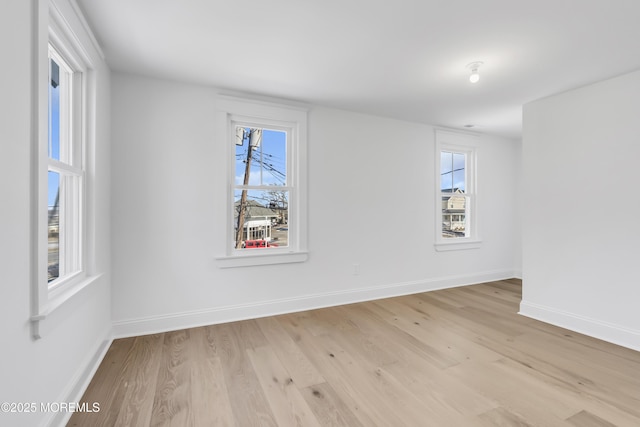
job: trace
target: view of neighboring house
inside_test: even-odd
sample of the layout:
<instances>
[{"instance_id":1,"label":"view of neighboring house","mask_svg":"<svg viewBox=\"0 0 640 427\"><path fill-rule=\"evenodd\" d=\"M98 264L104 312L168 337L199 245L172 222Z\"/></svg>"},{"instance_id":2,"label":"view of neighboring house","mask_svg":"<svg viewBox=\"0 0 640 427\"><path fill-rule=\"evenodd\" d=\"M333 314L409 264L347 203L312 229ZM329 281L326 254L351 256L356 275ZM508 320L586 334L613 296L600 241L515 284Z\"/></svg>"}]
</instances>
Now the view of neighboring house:
<instances>
[{"instance_id":1,"label":"view of neighboring house","mask_svg":"<svg viewBox=\"0 0 640 427\"><path fill-rule=\"evenodd\" d=\"M268 208L253 200L247 200L245 208L243 241L250 240L259 240L272 241L272 225L277 222L281 215L275 210ZM235 202L234 219L234 224L237 224L238 214L240 207L240 201Z\"/></svg>"},{"instance_id":2,"label":"view of neighboring house","mask_svg":"<svg viewBox=\"0 0 640 427\"><path fill-rule=\"evenodd\" d=\"M48 208L48 260L47 265L48 279L49 283L59 277L59 248L60 238L59 234L60 228L59 213L59 207L57 203L55 205Z\"/></svg>"},{"instance_id":3,"label":"view of neighboring house","mask_svg":"<svg viewBox=\"0 0 640 427\"><path fill-rule=\"evenodd\" d=\"M454 237L466 234L465 233L465 226L466 198L461 190L455 187L453 191L449 190L442 190L442 193L454 193L450 196L444 195L442 197L442 232L443 237Z\"/></svg>"}]
</instances>

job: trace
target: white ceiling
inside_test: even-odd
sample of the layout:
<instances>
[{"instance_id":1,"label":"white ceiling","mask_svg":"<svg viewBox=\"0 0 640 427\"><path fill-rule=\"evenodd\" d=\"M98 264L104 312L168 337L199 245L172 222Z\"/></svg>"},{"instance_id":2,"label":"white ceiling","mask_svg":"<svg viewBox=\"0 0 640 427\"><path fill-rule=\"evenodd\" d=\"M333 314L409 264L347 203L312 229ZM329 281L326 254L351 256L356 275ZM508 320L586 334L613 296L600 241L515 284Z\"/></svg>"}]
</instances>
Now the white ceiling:
<instances>
[{"instance_id":1,"label":"white ceiling","mask_svg":"<svg viewBox=\"0 0 640 427\"><path fill-rule=\"evenodd\" d=\"M640 69L640 0L77 0L114 70L190 82L406 120L456 128L472 124L477 131L515 138L520 137L522 105L532 100ZM483 61L480 83L469 84L466 65L473 61Z\"/></svg>"}]
</instances>

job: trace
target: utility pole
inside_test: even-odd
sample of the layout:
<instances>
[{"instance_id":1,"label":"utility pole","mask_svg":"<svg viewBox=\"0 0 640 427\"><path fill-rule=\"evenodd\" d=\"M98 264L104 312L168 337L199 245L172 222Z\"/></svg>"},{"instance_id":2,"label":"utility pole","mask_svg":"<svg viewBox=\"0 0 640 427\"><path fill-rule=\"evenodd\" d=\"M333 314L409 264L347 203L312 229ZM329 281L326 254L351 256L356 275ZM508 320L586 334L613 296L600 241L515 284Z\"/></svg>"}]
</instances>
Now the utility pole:
<instances>
[{"instance_id":1,"label":"utility pole","mask_svg":"<svg viewBox=\"0 0 640 427\"><path fill-rule=\"evenodd\" d=\"M245 170L243 184L244 187L242 191L239 207L236 237L236 249L241 249L244 231L245 215L247 208L247 195L248 191L246 187L249 183L250 173L250 168L252 157L252 151L260 145L262 134L262 129L250 129L248 132L243 129L243 141L248 138L249 142L247 151L247 155L245 163Z\"/></svg>"}]
</instances>

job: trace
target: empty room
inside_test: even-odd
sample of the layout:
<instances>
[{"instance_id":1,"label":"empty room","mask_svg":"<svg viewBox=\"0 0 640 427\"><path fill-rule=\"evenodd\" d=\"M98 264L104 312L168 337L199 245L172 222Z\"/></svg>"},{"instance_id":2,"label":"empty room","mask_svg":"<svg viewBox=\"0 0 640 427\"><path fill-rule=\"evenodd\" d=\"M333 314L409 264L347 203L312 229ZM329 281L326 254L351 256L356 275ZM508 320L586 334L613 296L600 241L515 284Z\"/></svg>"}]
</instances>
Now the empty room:
<instances>
[{"instance_id":1,"label":"empty room","mask_svg":"<svg viewBox=\"0 0 640 427\"><path fill-rule=\"evenodd\" d=\"M636 0L445 1L143 0L5 0L0 29L3 60L2 154L2 258L0 426L640 426L640 308L638 197L640 146L640 3Z\"/></svg>"}]
</instances>

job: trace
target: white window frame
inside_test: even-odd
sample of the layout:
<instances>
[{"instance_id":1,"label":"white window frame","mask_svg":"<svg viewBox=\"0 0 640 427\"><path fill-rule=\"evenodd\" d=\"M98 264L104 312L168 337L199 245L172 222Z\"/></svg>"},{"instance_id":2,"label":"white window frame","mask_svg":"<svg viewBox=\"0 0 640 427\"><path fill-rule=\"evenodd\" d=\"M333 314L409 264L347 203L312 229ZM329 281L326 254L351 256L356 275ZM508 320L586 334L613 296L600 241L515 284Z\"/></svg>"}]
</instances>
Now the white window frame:
<instances>
[{"instance_id":1,"label":"white window frame","mask_svg":"<svg viewBox=\"0 0 640 427\"><path fill-rule=\"evenodd\" d=\"M48 284L51 291L55 292L57 288L63 288L83 272L84 228L85 219L84 210L84 183L85 177L84 156L83 117L84 113L83 102L83 74L86 68L77 66L78 62L76 57L61 54L58 47L59 43L49 42L48 58L54 60L60 68L60 88L65 90L60 94L60 160L47 156L47 171L59 174L59 206L60 211L59 220L59 277ZM72 66L67 58L71 58L76 65Z\"/></svg>"},{"instance_id":2,"label":"white window frame","mask_svg":"<svg viewBox=\"0 0 640 427\"><path fill-rule=\"evenodd\" d=\"M94 120L96 95L95 69L90 56L54 2L44 1L38 2L38 33L32 48L37 52L37 65L33 75L34 101L33 120L37 128L33 145L35 153L34 182L34 259L31 306L32 335L37 339L42 337L42 322L84 288L97 280L102 275L96 273L94 251L86 238L94 233L94 213L92 200L90 176L95 140L95 124ZM58 161L49 157L49 60L50 54L62 61L71 73L68 82L70 86L69 115L69 125L65 132L70 142L71 153ZM61 239L60 246L66 245L66 259L60 259L66 272L53 282L48 282L48 174L50 170L60 173L60 182L67 180L66 190L61 190L60 197L65 199L67 209L60 219L73 232Z\"/></svg>"},{"instance_id":3,"label":"white window frame","mask_svg":"<svg viewBox=\"0 0 640 427\"><path fill-rule=\"evenodd\" d=\"M476 135L443 130L436 130L435 139L435 240L435 250L440 251L475 249L481 247L481 242L479 230L478 199L477 167L478 139ZM465 154L465 191L464 195L467 199L465 213L467 235L463 237L447 238L442 238L442 198L446 193L441 192L441 155L442 151Z\"/></svg>"},{"instance_id":4,"label":"white window frame","mask_svg":"<svg viewBox=\"0 0 640 427\"><path fill-rule=\"evenodd\" d=\"M308 259L307 238L307 109L298 107L220 95L218 101L217 130L217 142L225 144L227 156L227 186L225 232L226 239L218 249L223 255L216 258L220 268L242 267L251 266L303 262ZM288 213L288 245L284 247L276 247L252 250L235 249L234 215L235 163L235 147L236 129L237 125L258 128L287 131L287 185L283 188L289 192Z\"/></svg>"}]
</instances>

